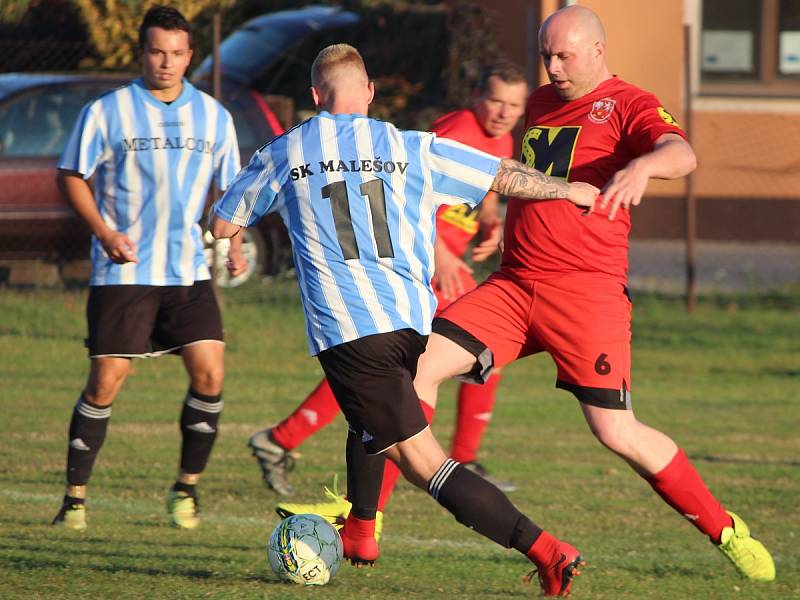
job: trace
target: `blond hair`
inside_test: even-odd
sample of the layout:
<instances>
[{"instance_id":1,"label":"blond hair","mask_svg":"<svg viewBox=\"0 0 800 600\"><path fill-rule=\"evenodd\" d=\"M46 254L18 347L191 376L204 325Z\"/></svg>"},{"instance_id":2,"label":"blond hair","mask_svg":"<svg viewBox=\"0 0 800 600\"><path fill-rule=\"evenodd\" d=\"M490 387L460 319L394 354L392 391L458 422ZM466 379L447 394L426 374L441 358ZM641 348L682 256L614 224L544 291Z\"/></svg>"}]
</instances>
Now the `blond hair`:
<instances>
[{"instance_id":1,"label":"blond hair","mask_svg":"<svg viewBox=\"0 0 800 600\"><path fill-rule=\"evenodd\" d=\"M344 67L350 69L354 69L364 74L365 79L367 77L365 65L363 59L357 49L348 44L341 43L339 44L329 45L321 50L313 62L311 69L311 83L313 87L324 89L328 87L331 79L331 73Z\"/></svg>"}]
</instances>

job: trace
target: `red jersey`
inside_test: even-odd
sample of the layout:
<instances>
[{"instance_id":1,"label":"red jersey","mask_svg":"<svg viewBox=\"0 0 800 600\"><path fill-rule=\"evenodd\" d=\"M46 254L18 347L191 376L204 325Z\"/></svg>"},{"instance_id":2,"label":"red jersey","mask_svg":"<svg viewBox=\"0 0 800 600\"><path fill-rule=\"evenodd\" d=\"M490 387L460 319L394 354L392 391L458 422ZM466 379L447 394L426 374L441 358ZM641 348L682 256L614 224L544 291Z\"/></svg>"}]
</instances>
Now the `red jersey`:
<instances>
[{"instance_id":1,"label":"red jersey","mask_svg":"<svg viewBox=\"0 0 800 600\"><path fill-rule=\"evenodd\" d=\"M501 158L508 158L512 156L514 149L513 135L507 133L499 137L491 137L486 133L471 109L461 109L444 115L431 124L431 131L442 137L456 141ZM441 206L437 213L437 237L444 241L450 251L459 256L465 253L470 242L478 231L477 210L463 205Z\"/></svg>"},{"instance_id":2,"label":"red jersey","mask_svg":"<svg viewBox=\"0 0 800 600\"><path fill-rule=\"evenodd\" d=\"M522 146L522 161L549 175L566 178L570 182L585 181L602 189L615 173L625 167L632 159L652 151L655 141L665 133L685 134L654 95L615 77L601 83L593 92L573 101L563 101L550 84L540 87L531 94L527 103L525 121L526 132ZM599 210L599 204L590 216L582 216L583 209L565 200L531 202L512 198L508 205L504 235L505 245L501 267L524 279L539 279L572 273L597 273L612 276L623 283L627 281L630 210L619 210L612 222L607 219L608 210Z\"/></svg>"}]
</instances>

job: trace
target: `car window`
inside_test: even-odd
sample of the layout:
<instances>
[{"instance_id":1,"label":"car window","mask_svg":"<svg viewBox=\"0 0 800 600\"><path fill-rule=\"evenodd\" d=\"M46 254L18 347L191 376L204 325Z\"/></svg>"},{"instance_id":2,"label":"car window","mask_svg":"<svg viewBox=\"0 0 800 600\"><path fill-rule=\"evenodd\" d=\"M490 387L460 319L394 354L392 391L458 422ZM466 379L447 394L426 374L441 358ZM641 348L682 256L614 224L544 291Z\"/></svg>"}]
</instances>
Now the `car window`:
<instances>
[{"instance_id":1,"label":"car window","mask_svg":"<svg viewBox=\"0 0 800 600\"><path fill-rule=\"evenodd\" d=\"M275 136L265 119L264 115L252 97L249 90L243 88L225 89L223 103L233 118L243 162L248 161L251 154Z\"/></svg>"},{"instance_id":2,"label":"car window","mask_svg":"<svg viewBox=\"0 0 800 600\"><path fill-rule=\"evenodd\" d=\"M38 88L11 98L0 106L0 157L56 157L60 155L82 107L92 99L117 86L116 82L108 83L88 82L80 85L62 85ZM249 155L275 136L269 126L262 111L247 89L234 87L226 90L224 103L234 120L243 160L249 160Z\"/></svg>"},{"instance_id":3,"label":"car window","mask_svg":"<svg viewBox=\"0 0 800 600\"><path fill-rule=\"evenodd\" d=\"M52 157L60 154L83 105L96 96L113 86L96 84L86 87L43 87L12 98L0 107L0 155L7 157Z\"/></svg>"}]
</instances>

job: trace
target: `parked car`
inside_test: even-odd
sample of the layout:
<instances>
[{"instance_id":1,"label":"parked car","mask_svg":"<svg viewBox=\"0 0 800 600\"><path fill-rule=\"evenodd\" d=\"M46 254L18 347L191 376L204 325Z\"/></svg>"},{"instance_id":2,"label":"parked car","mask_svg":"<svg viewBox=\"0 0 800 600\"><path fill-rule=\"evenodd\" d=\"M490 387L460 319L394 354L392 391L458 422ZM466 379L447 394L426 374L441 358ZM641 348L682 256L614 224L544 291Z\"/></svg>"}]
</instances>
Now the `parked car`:
<instances>
[{"instance_id":1,"label":"parked car","mask_svg":"<svg viewBox=\"0 0 800 600\"><path fill-rule=\"evenodd\" d=\"M57 191L54 177L57 160L82 106L93 98L130 80L137 75L93 74L34 74L10 73L0 75L0 261L20 259L41 259L60 263L88 257L89 233ZM254 151L284 130L274 112L260 93L250 87L253 81L297 43L312 33L358 22L358 16L335 7L312 7L263 15L245 23L221 44L222 102L233 116L243 161L247 161ZM257 227L246 229L244 249L249 265L246 273L231 281L224 268L215 269L220 285L237 285L255 274L274 275L290 264L289 242L282 224L276 215L261 221ZM192 82L206 92L210 87L211 61L208 57L192 74ZM227 257L227 242L208 248L209 261L216 255L216 265L223 265Z\"/></svg>"}]
</instances>

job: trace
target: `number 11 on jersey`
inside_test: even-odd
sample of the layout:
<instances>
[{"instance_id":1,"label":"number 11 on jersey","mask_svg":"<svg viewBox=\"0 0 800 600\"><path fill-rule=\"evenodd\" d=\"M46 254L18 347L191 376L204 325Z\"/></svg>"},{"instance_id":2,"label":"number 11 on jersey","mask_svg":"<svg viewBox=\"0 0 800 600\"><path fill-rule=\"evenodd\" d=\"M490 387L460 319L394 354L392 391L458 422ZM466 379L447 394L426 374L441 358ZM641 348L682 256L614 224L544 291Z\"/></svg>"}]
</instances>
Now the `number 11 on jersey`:
<instances>
[{"instance_id":1,"label":"number 11 on jersey","mask_svg":"<svg viewBox=\"0 0 800 600\"><path fill-rule=\"evenodd\" d=\"M322 198L330 198L337 236L343 256L345 260L358 259L360 255L352 222L347 185L345 181L336 181L321 188ZM383 258L394 258L394 254L387 219L387 213L383 181L378 178L361 183L360 188L361 194L367 197L370 211L378 257Z\"/></svg>"}]
</instances>

